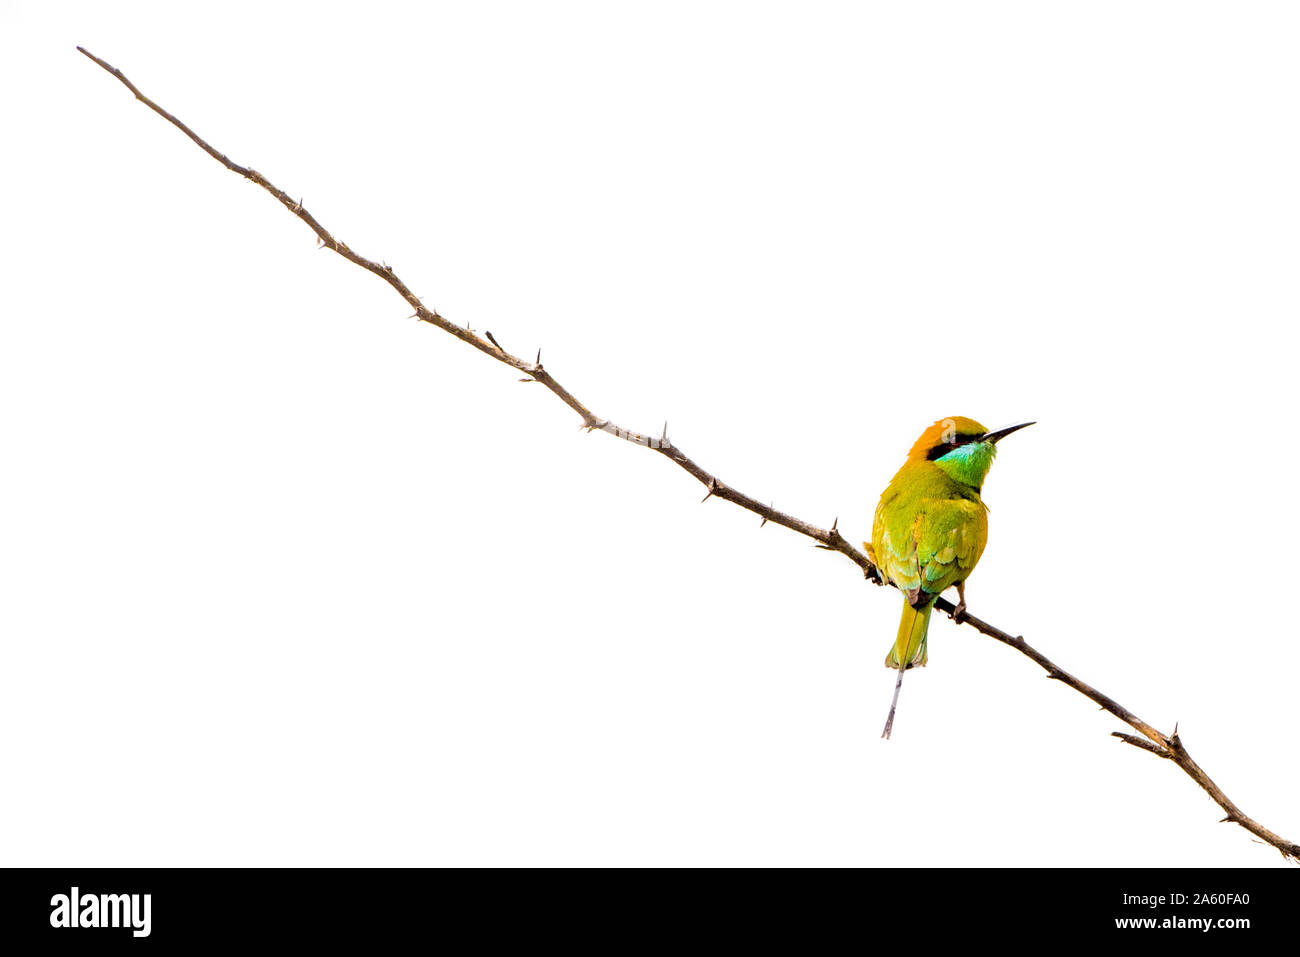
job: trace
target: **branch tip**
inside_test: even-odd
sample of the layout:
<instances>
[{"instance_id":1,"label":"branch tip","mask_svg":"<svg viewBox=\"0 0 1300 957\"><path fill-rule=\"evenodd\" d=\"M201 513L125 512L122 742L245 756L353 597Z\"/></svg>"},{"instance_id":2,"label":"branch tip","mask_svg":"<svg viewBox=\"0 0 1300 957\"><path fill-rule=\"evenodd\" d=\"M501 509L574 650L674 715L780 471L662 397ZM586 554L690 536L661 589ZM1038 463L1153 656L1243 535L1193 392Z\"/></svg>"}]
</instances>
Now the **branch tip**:
<instances>
[{"instance_id":1,"label":"branch tip","mask_svg":"<svg viewBox=\"0 0 1300 957\"><path fill-rule=\"evenodd\" d=\"M1115 731L1110 733L1115 737L1133 746L1149 752L1166 759L1171 759L1173 756L1164 749L1153 743L1145 739L1127 733Z\"/></svg>"}]
</instances>

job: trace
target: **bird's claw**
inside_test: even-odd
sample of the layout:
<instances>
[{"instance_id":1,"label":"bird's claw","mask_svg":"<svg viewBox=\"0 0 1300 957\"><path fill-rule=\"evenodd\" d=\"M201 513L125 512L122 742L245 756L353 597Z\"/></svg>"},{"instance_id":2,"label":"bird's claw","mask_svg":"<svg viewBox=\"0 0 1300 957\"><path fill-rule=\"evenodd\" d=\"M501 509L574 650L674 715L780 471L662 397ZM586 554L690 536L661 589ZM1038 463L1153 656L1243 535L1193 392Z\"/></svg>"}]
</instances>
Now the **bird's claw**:
<instances>
[{"instance_id":1,"label":"bird's claw","mask_svg":"<svg viewBox=\"0 0 1300 957\"><path fill-rule=\"evenodd\" d=\"M958 603L950 614L949 618L955 622L960 623L966 619L967 615L967 607L964 600Z\"/></svg>"}]
</instances>

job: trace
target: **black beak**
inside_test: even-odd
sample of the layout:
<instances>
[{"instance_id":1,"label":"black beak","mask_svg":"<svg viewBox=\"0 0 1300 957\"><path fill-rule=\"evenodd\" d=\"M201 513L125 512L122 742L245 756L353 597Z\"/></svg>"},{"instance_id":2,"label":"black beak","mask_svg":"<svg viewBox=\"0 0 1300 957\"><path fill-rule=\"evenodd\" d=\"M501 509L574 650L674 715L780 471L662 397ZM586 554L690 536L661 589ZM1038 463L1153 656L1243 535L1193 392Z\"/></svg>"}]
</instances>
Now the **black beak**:
<instances>
[{"instance_id":1,"label":"black beak","mask_svg":"<svg viewBox=\"0 0 1300 957\"><path fill-rule=\"evenodd\" d=\"M985 433L979 440L996 444L1001 439L1017 431L1035 423L1034 421L1020 424Z\"/></svg>"}]
</instances>

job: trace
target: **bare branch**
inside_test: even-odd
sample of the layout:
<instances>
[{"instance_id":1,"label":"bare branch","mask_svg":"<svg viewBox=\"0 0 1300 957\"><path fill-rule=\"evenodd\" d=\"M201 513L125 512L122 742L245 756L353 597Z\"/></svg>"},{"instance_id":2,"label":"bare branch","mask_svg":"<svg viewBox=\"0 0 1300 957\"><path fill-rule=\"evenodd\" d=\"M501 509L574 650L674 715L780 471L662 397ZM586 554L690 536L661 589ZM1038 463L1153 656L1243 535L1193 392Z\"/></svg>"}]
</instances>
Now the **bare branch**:
<instances>
[{"instance_id":1,"label":"bare branch","mask_svg":"<svg viewBox=\"0 0 1300 957\"><path fill-rule=\"evenodd\" d=\"M541 350L532 364L502 348L490 332L481 337L469 328L454 324L433 310L428 309L387 264L377 263L357 253L326 230L306 208L254 170L235 163L210 145L179 119L147 97L119 70L78 45L79 51L115 77L133 93L138 100L179 129L207 153L229 170L251 180L271 194L289 211L312 229L321 244L388 283L414 310L413 317L437 327L493 358L528 375L527 381L540 382L582 418L582 427L588 431L599 430L624 440L659 452L692 475L709 489L709 497L717 496L758 514L766 521L785 526L851 558L869 578L878 579L875 568L866 556L852 546L833 528L827 531L776 510L726 485L692 460L668 440L666 422L661 437L657 438L630 430L597 416L565 388L541 363Z\"/></svg>"},{"instance_id":2,"label":"bare branch","mask_svg":"<svg viewBox=\"0 0 1300 957\"><path fill-rule=\"evenodd\" d=\"M763 525L770 521L813 539L820 548L840 552L856 564L868 579L882 585L883 578L868 557L839 534L837 518L827 531L764 504L717 479L668 440L666 423L659 439L626 429L592 413L542 366L540 349L532 364L504 350L489 331L482 337L469 328L456 325L422 303L387 264L370 261L336 239L301 205L254 170L234 163L197 135L187 125L149 99L119 70L80 46L76 49L124 84L140 101L176 127L224 167L258 184L312 229L321 244L385 281L414 309L413 317L437 327L504 364L526 374L524 381L540 382L582 418L581 427L589 431L598 430L658 452L695 477L708 489L703 501L716 496L761 516ZM1142 738L1120 732L1111 732L1129 744L1175 762L1228 813L1222 821L1237 823L1279 850L1288 859L1300 861L1300 846L1281 838L1241 812L1188 754L1176 731L1168 738L1107 696L1065 671L1018 636L1014 637L966 612L955 620L1009 646L1036 662L1048 675L1084 695L1142 734ZM941 597L934 602L937 609L953 616L957 607Z\"/></svg>"},{"instance_id":3,"label":"bare branch","mask_svg":"<svg viewBox=\"0 0 1300 957\"><path fill-rule=\"evenodd\" d=\"M1167 737L1110 698L1061 668L1018 636L1014 637L967 613L961 621L984 634L1008 645L1033 660L1048 673L1049 677L1068 685L1141 733L1147 741L1120 732L1111 732L1128 743L1173 761L1218 803L1228 814L1227 820L1237 823L1276 848L1288 859L1300 862L1300 846L1281 837L1244 814L1226 795L1191 757L1182 744L1176 729L1172 735ZM935 606L943 611L953 612L956 607L941 597Z\"/></svg>"}]
</instances>

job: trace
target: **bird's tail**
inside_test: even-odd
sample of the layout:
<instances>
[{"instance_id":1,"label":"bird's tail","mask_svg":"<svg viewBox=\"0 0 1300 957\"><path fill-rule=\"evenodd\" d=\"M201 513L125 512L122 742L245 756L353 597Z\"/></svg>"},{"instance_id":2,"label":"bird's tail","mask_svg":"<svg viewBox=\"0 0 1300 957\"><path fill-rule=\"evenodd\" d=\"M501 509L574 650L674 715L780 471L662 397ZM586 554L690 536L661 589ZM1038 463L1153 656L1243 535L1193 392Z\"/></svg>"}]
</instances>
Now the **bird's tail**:
<instances>
[{"instance_id":1,"label":"bird's tail","mask_svg":"<svg viewBox=\"0 0 1300 957\"><path fill-rule=\"evenodd\" d=\"M928 602L920 608L915 609L905 597L902 617L896 642L885 659L885 666L900 670L882 737L888 739L891 735L893 722L904 673L908 668L925 665L927 661L926 642L933 601Z\"/></svg>"},{"instance_id":2,"label":"bird's tail","mask_svg":"<svg viewBox=\"0 0 1300 957\"><path fill-rule=\"evenodd\" d=\"M885 659L885 665L890 668L901 669L927 665L927 643L928 627L934 602L929 602L919 609L913 607L905 598L902 616L896 641Z\"/></svg>"}]
</instances>

